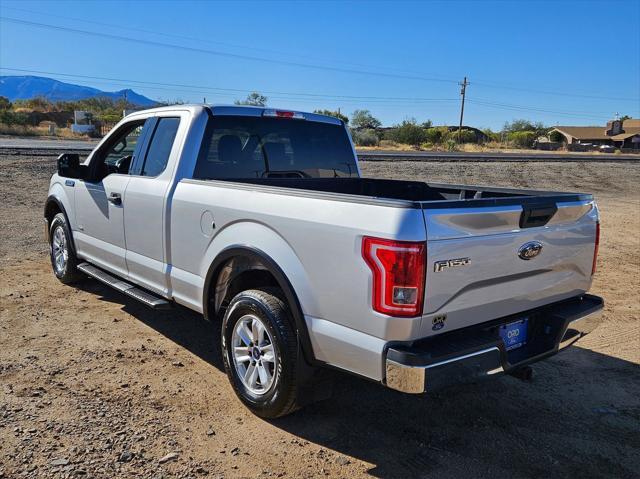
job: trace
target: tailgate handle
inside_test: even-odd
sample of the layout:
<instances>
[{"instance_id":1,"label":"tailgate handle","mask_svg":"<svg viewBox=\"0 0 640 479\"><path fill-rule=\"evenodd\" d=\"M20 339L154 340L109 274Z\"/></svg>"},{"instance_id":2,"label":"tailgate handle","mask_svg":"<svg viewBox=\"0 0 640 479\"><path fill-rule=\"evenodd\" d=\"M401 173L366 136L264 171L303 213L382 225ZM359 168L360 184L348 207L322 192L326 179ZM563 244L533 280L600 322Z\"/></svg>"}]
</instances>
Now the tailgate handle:
<instances>
[{"instance_id":1,"label":"tailgate handle","mask_svg":"<svg viewBox=\"0 0 640 479\"><path fill-rule=\"evenodd\" d=\"M523 206L519 224L520 228L526 228L544 226L553 217L557 210L557 206L555 203L551 205Z\"/></svg>"}]
</instances>

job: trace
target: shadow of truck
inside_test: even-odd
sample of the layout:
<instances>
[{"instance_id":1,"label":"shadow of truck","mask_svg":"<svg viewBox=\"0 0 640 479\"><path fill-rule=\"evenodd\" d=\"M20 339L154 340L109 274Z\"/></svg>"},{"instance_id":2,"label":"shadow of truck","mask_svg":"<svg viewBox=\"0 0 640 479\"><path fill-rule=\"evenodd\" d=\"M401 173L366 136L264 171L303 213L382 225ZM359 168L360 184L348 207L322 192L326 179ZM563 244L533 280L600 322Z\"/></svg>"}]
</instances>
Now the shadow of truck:
<instances>
[{"instance_id":1,"label":"shadow of truck","mask_svg":"<svg viewBox=\"0 0 640 479\"><path fill-rule=\"evenodd\" d=\"M291 416L271 421L273 425L321 446L372 464L368 472L375 477L413 478L418 477L494 477L499 474L509 477L601 477L604 470L609 477L636 477L640 466L640 365L575 346L534 366L535 374L532 383L506 376L482 383L451 388L428 395L413 396L392 391L377 384L345 374L336 373L333 398L311 405ZM168 311L153 311L135 301L92 281L86 281L77 286L107 301L122 305L123 310L219 370L223 370L219 344L218 324L205 321L200 315L178 306Z\"/></svg>"}]
</instances>

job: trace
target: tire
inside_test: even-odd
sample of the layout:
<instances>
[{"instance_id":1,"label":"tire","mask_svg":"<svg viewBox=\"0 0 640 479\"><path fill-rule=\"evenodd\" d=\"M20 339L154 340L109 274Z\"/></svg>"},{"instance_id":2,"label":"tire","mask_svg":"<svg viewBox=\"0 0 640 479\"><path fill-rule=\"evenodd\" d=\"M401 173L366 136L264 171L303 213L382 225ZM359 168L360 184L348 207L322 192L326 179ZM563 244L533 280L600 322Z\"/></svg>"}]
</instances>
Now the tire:
<instances>
[{"instance_id":1,"label":"tire","mask_svg":"<svg viewBox=\"0 0 640 479\"><path fill-rule=\"evenodd\" d=\"M69 284L77 281L82 278L81 273L76 269L79 262L71 246L71 234L65 217L63 213L58 213L51 222L49 229L49 245L50 257L53 271L56 277L64 284Z\"/></svg>"},{"instance_id":2,"label":"tire","mask_svg":"<svg viewBox=\"0 0 640 479\"><path fill-rule=\"evenodd\" d=\"M236 395L254 414L264 418L277 418L291 413L299 408L298 402L297 357L298 347L296 334L293 328L287 304L277 296L278 291L271 289L255 289L239 293L232 299L223 318L221 336L224 367Z\"/></svg>"}]
</instances>

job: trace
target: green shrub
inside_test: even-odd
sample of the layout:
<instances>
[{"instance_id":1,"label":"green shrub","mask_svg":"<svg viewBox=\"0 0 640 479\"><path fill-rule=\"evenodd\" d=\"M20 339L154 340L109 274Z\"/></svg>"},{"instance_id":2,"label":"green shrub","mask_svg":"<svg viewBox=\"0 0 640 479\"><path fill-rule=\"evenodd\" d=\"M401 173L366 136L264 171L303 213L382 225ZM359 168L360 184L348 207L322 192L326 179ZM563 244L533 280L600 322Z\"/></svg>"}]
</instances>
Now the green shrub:
<instances>
[{"instance_id":1,"label":"green shrub","mask_svg":"<svg viewBox=\"0 0 640 479\"><path fill-rule=\"evenodd\" d=\"M500 141L500 134L496 132L495 132L489 128L487 128L482 130L483 132L487 137L489 142L493 141L495 142Z\"/></svg>"},{"instance_id":2,"label":"green shrub","mask_svg":"<svg viewBox=\"0 0 640 479\"><path fill-rule=\"evenodd\" d=\"M456 141L450 138L449 137L446 141L447 150L450 151L456 151L457 149Z\"/></svg>"},{"instance_id":3,"label":"green shrub","mask_svg":"<svg viewBox=\"0 0 640 479\"><path fill-rule=\"evenodd\" d=\"M507 134L507 140L515 146L521 148L530 148L533 146L534 142L538 135L535 131L515 131Z\"/></svg>"},{"instance_id":4,"label":"green shrub","mask_svg":"<svg viewBox=\"0 0 640 479\"><path fill-rule=\"evenodd\" d=\"M453 140L459 143L477 143L477 139L476 135L474 131L463 128L460 132L456 131L452 131L448 133L448 138Z\"/></svg>"},{"instance_id":5,"label":"green shrub","mask_svg":"<svg viewBox=\"0 0 640 479\"><path fill-rule=\"evenodd\" d=\"M393 131L392 137L391 139L397 142L414 146L418 146L428 140L424 129L416 123L415 119L409 119L404 121L399 125L397 125Z\"/></svg>"},{"instance_id":6,"label":"green shrub","mask_svg":"<svg viewBox=\"0 0 640 479\"><path fill-rule=\"evenodd\" d=\"M354 143L358 146L377 146L379 143L379 139L377 134L375 130L371 129L367 129L363 130L358 130L352 131L352 136Z\"/></svg>"},{"instance_id":7,"label":"green shrub","mask_svg":"<svg viewBox=\"0 0 640 479\"><path fill-rule=\"evenodd\" d=\"M12 125L27 125L29 119L27 114L20 112L15 112L8 110L0 110L0 123L11 126Z\"/></svg>"},{"instance_id":8,"label":"green shrub","mask_svg":"<svg viewBox=\"0 0 640 479\"><path fill-rule=\"evenodd\" d=\"M0 97L0 110L9 110L12 108L12 104L7 97L1 96Z\"/></svg>"},{"instance_id":9,"label":"green shrub","mask_svg":"<svg viewBox=\"0 0 640 479\"><path fill-rule=\"evenodd\" d=\"M425 137L427 142L434 144L439 144L443 142L447 135L448 131L447 127L435 127L433 128L429 128L425 130Z\"/></svg>"},{"instance_id":10,"label":"green shrub","mask_svg":"<svg viewBox=\"0 0 640 479\"><path fill-rule=\"evenodd\" d=\"M395 143L395 140L397 128L388 128L390 129L383 130L382 134L381 139L382 140L390 141Z\"/></svg>"}]
</instances>

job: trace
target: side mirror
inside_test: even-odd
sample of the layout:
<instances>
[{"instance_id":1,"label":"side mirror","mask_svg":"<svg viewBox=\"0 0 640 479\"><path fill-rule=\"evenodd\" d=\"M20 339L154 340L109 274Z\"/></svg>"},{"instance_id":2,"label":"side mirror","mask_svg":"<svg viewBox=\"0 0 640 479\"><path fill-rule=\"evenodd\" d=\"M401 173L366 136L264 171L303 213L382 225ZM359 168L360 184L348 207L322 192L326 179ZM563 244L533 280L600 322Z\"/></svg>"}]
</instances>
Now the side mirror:
<instances>
[{"instance_id":1,"label":"side mirror","mask_svg":"<svg viewBox=\"0 0 640 479\"><path fill-rule=\"evenodd\" d=\"M58 171L58 175L63 177L75 179L85 179L87 168L85 165L80 165L79 154L64 153L59 156L57 160Z\"/></svg>"}]
</instances>

